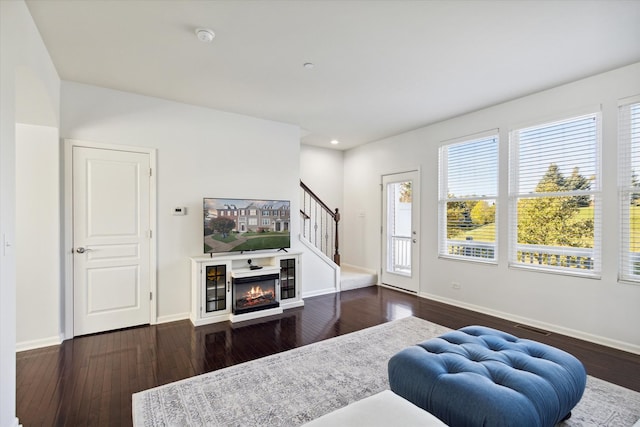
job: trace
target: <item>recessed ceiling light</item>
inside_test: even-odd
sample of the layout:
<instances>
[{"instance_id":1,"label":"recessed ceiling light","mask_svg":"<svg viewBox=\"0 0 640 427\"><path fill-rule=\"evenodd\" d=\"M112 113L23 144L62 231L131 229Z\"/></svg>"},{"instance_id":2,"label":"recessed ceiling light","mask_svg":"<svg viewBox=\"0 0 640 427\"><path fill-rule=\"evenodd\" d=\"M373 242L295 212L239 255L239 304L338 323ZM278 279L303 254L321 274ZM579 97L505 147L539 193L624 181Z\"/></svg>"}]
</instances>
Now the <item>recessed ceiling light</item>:
<instances>
[{"instance_id":1,"label":"recessed ceiling light","mask_svg":"<svg viewBox=\"0 0 640 427\"><path fill-rule=\"evenodd\" d=\"M310 62L308 62L303 64L303 67L307 69L312 69L314 68L314 64Z\"/></svg>"},{"instance_id":2,"label":"recessed ceiling light","mask_svg":"<svg viewBox=\"0 0 640 427\"><path fill-rule=\"evenodd\" d=\"M208 43L212 41L215 37L215 33L211 30L206 28L196 28L195 32L197 36L200 41Z\"/></svg>"},{"instance_id":3,"label":"recessed ceiling light","mask_svg":"<svg viewBox=\"0 0 640 427\"><path fill-rule=\"evenodd\" d=\"M339 144L339 141L336 139L332 139L330 143L333 145L335 145Z\"/></svg>"}]
</instances>

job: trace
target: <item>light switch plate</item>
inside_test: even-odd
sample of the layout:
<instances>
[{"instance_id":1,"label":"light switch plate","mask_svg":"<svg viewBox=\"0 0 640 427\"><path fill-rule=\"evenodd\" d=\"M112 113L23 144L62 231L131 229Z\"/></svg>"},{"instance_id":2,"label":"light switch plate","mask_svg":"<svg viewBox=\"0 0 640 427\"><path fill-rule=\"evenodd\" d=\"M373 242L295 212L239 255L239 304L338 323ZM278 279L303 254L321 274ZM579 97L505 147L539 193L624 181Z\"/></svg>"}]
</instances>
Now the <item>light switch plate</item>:
<instances>
[{"instance_id":1,"label":"light switch plate","mask_svg":"<svg viewBox=\"0 0 640 427\"><path fill-rule=\"evenodd\" d=\"M172 212L174 216L183 216L187 214L187 208L185 207L174 207Z\"/></svg>"}]
</instances>

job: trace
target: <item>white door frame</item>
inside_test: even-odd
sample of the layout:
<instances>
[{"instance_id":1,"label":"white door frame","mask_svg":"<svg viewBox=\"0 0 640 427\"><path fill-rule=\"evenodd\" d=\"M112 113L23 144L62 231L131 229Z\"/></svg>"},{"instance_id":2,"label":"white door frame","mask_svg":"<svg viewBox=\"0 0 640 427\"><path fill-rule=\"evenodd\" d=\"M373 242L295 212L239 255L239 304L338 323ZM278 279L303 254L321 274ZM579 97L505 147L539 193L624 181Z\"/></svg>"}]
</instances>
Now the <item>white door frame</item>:
<instances>
[{"instance_id":1,"label":"white door frame","mask_svg":"<svg viewBox=\"0 0 640 427\"><path fill-rule=\"evenodd\" d=\"M155 240L157 224L157 217L156 210L157 196L156 149L144 147L137 147L77 140L71 139L64 139L64 238L63 242L64 262L64 339L74 338L74 294L73 213L73 147L79 147L144 153L149 155L150 165L153 172L150 178L150 206L149 213L150 227L152 235L149 258L150 267L149 276L149 284L152 295L150 302L150 315L149 324L157 324L157 246Z\"/></svg>"},{"instance_id":2,"label":"white door frame","mask_svg":"<svg viewBox=\"0 0 640 427\"><path fill-rule=\"evenodd\" d=\"M416 168L403 171L386 173L381 175L381 250L380 283L385 286L390 286L394 288L417 294L420 294L420 257L422 241L421 240L421 187L421 181L422 177L421 168ZM387 202L384 198L386 191L384 182L386 177L402 176L406 174L417 174L417 190L414 194L412 205L412 244L415 248L412 252L412 271L409 277L404 278L398 274L386 271L387 261L386 256L388 256L386 246L388 242L384 232L387 228L387 214L385 210L387 206ZM383 277L387 274L395 277L399 280L394 284L390 284L384 283ZM410 284L415 287L415 291L409 287L402 287Z\"/></svg>"}]
</instances>

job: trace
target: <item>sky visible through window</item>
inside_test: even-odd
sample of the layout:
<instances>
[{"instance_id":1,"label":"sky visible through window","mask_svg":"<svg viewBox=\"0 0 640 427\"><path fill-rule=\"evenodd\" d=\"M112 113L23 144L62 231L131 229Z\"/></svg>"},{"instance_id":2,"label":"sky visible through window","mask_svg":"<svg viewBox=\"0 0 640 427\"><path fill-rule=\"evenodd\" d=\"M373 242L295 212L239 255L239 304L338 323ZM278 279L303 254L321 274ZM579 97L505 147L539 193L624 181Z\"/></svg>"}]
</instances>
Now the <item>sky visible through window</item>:
<instances>
[{"instance_id":1,"label":"sky visible through window","mask_svg":"<svg viewBox=\"0 0 640 427\"><path fill-rule=\"evenodd\" d=\"M577 166L579 174L588 179L596 178L597 161L597 124L595 116L591 115L560 122L519 130L519 159L517 171L519 177L518 190L520 194L534 193L538 184L549 168L550 164L555 164L564 178L569 178ZM591 181L591 189L595 187L598 183Z\"/></svg>"},{"instance_id":2,"label":"sky visible through window","mask_svg":"<svg viewBox=\"0 0 640 427\"><path fill-rule=\"evenodd\" d=\"M519 194L534 193L537 185L545 174L552 163L557 165L561 174L566 178L570 177L577 166L579 174L586 178L590 179L596 176L597 162L597 126L595 116L591 115L561 122L519 130L519 162L517 170L519 177ZM454 197L477 197L497 195L498 178L498 140L497 135L487 138L448 146L448 194ZM640 171L640 141L634 141L633 166L634 171ZM636 123L635 127L640 128L640 124ZM591 182L593 188L597 183ZM640 138L636 132L636 140ZM640 120L639 114L636 122Z\"/></svg>"},{"instance_id":3,"label":"sky visible through window","mask_svg":"<svg viewBox=\"0 0 640 427\"><path fill-rule=\"evenodd\" d=\"M497 136L447 146L448 168L447 182L449 195L456 197L489 196L497 196L498 174L498 140Z\"/></svg>"}]
</instances>

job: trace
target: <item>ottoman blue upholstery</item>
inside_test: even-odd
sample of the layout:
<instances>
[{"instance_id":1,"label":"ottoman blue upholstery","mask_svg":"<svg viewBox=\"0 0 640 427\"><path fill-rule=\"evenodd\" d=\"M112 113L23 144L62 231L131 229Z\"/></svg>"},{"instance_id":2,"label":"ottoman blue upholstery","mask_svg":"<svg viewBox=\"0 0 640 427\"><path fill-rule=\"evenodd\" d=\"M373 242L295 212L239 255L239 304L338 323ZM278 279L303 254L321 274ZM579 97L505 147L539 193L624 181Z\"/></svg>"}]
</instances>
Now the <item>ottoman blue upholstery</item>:
<instances>
[{"instance_id":1,"label":"ottoman blue upholstery","mask_svg":"<svg viewBox=\"0 0 640 427\"><path fill-rule=\"evenodd\" d=\"M450 426L487 426L550 427L567 417L581 398L586 384L586 373L582 363L573 356L561 350L532 340L520 339L512 335L486 327L469 326L404 349L392 357L388 364L389 380L392 391L431 413Z\"/></svg>"}]
</instances>

